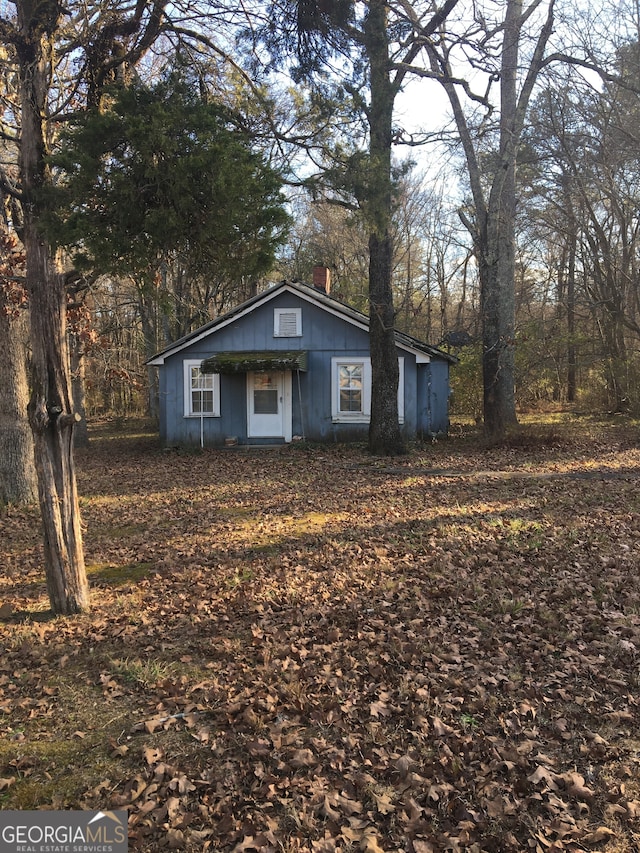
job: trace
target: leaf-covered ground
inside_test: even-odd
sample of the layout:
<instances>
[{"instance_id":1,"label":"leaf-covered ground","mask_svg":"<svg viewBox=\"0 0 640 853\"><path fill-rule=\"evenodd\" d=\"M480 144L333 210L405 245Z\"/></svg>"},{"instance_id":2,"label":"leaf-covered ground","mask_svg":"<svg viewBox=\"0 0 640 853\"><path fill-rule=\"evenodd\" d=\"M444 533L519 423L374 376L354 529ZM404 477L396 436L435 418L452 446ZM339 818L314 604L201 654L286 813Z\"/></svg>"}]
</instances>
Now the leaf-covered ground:
<instances>
[{"instance_id":1,"label":"leaf-covered ground","mask_svg":"<svg viewBox=\"0 0 640 853\"><path fill-rule=\"evenodd\" d=\"M316 447L188 452L160 449L152 436L94 429L91 448L76 455L94 612L78 619L50 618L42 570L37 508L0 510L0 808L126 808L132 851L377 851L506 853L596 850L623 853L640 850L640 494L640 434L630 425L586 422L530 432L506 447L487 449L458 429L452 438L392 460L372 459L362 448Z\"/></svg>"}]
</instances>

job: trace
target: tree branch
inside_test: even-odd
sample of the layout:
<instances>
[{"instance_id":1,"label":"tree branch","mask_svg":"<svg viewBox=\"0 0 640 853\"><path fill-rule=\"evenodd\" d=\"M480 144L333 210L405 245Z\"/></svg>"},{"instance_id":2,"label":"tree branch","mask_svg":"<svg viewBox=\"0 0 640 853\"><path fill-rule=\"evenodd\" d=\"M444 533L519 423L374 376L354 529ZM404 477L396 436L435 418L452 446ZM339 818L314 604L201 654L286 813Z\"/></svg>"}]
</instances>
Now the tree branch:
<instances>
[{"instance_id":1,"label":"tree branch","mask_svg":"<svg viewBox=\"0 0 640 853\"><path fill-rule=\"evenodd\" d=\"M604 82L615 83L636 93L640 94L640 86L634 86L620 76L612 73L606 70L599 64L594 61L573 56L560 52L555 52L545 58L542 65L545 67L557 62L575 66L596 73Z\"/></svg>"},{"instance_id":2,"label":"tree branch","mask_svg":"<svg viewBox=\"0 0 640 853\"><path fill-rule=\"evenodd\" d=\"M19 201L23 201L23 196L22 192L9 178L4 168L0 166L0 192L10 197Z\"/></svg>"},{"instance_id":3,"label":"tree branch","mask_svg":"<svg viewBox=\"0 0 640 853\"><path fill-rule=\"evenodd\" d=\"M417 37L413 41L402 62L392 65L397 70L391 85L393 98L398 94L407 73L413 69L413 61L430 41L432 35L440 28L459 0L446 0L442 8L424 25L419 21L412 6L408 3L402 1L402 7L409 15L409 20L417 33Z\"/></svg>"}]
</instances>

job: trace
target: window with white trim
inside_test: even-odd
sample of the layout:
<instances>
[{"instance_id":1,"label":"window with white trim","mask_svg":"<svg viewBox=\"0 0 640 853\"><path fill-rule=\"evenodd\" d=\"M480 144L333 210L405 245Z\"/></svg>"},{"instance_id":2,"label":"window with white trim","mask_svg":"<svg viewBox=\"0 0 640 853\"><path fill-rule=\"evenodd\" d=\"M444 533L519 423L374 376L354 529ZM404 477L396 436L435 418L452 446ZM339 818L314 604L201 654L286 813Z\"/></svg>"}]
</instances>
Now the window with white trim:
<instances>
[{"instance_id":1,"label":"window with white trim","mask_svg":"<svg viewBox=\"0 0 640 853\"><path fill-rule=\"evenodd\" d=\"M274 337L298 337L302 335L302 308L274 308Z\"/></svg>"},{"instance_id":2,"label":"window with white trim","mask_svg":"<svg viewBox=\"0 0 640 853\"><path fill-rule=\"evenodd\" d=\"M184 360L184 417L220 417L220 375L213 373L202 373L201 368L202 360Z\"/></svg>"},{"instance_id":3,"label":"window with white trim","mask_svg":"<svg viewBox=\"0 0 640 853\"><path fill-rule=\"evenodd\" d=\"M371 362L369 357L350 358L332 358L331 392L332 402L332 418L333 422L369 423L370 419L371 407ZM398 410L400 423L404 423L404 358L399 358Z\"/></svg>"}]
</instances>

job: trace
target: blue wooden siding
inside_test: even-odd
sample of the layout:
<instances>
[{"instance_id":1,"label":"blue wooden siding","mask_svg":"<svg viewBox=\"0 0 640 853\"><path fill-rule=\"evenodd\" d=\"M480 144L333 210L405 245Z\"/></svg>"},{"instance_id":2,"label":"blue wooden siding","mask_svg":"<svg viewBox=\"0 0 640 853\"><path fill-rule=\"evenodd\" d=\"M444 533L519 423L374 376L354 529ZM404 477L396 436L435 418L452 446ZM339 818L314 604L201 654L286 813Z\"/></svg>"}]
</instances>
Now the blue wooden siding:
<instances>
[{"instance_id":1,"label":"blue wooden siding","mask_svg":"<svg viewBox=\"0 0 640 853\"><path fill-rule=\"evenodd\" d=\"M417 420L417 435L423 439L440 434L447 434L449 427L449 370L447 361L433 360L429 364L418 365L417 376L417 399L418 403Z\"/></svg>"},{"instance_id":2,"label":"blue wooden siding","mask_svg":"<svg viewBox=\"0 0 640 853\"><path fill-rule=\"evenodd\" d=\"M283 292L226 325L168 357L160 370L160 437L164 444L199 445L202 428L205 446L223 445L227 437L236 437L241 444L247 442L247 409L246 374L220 375L220 417L184 418L184 360L203 360L217 351L308 350L308 371L292 374L292 433L319 442L365 441L368 434L368 424L333 424L331 410L332 371L331 360L335 356L369 357L369 333L292 293ZM399 349L398 354L404 361L404 433L408 438L447 430L448 366L446 362L417 365L413 353ZM275 308L302 308L302 337L274 337L274 312Z\"/></svg>"}]
</instances>

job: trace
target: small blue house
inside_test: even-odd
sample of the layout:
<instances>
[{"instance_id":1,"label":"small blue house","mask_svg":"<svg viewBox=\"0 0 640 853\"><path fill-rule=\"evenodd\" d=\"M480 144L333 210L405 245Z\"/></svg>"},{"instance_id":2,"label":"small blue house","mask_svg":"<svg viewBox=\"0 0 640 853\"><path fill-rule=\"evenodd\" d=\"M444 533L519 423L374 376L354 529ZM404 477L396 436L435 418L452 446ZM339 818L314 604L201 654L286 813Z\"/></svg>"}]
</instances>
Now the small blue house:
<instances>
[{"instance_id":1,"label":"small blue house","mask_svg":"<svg viewBox=\"0 0 640 853\"><path fill-rule=\"evenodd\" d=\"M165 445L223 446L233 444L273 444L305 439L316 442L366 441L370 414L371 372L367 316L333 298L328 292L328 269L324 278L313 276L320 286L283 281L180 339L148 361L159 369L159 392L160 438ZM457 359L439 349L397 331L396 337L400 374L398 397L399 418L405 437L410 440L448 431L449 367Z\"/></svg>"}]
</instances>

